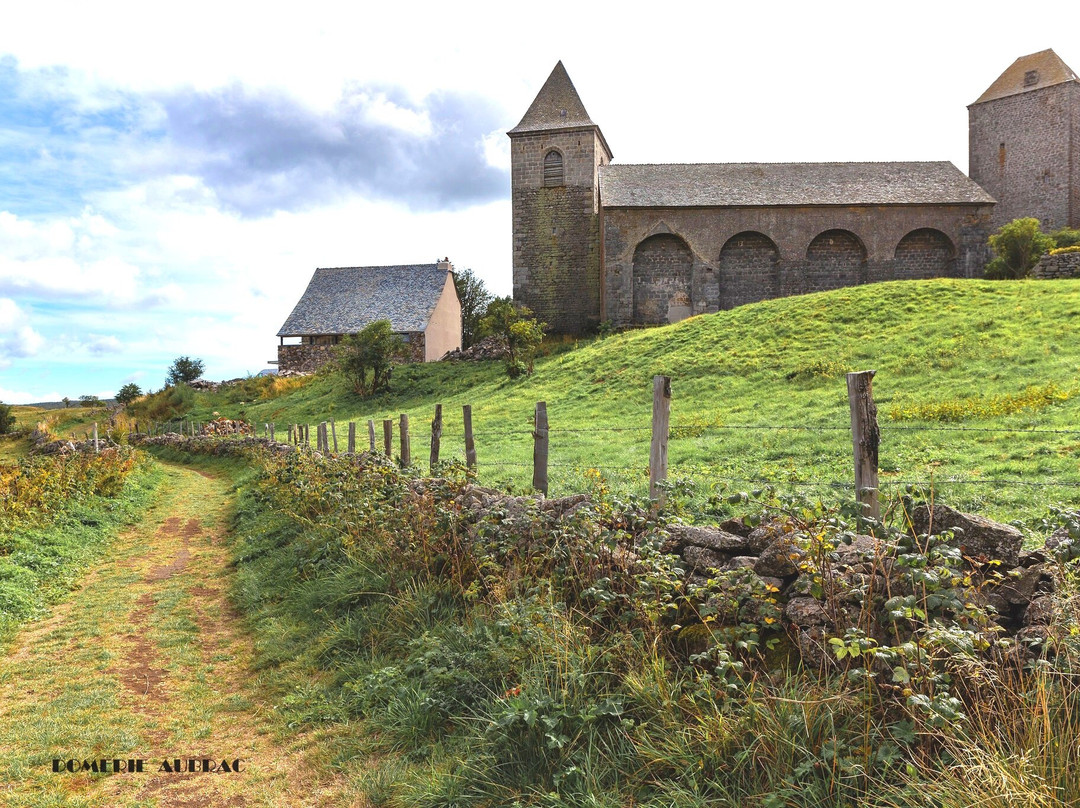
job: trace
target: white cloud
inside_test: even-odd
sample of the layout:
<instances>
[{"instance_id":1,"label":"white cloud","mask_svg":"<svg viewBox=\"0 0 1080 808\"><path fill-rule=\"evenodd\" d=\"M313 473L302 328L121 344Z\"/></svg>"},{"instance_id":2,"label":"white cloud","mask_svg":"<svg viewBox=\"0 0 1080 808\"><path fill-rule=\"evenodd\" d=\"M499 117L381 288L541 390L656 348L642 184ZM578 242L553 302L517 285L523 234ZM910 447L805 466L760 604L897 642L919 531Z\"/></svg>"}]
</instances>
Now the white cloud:
<instances>
[{"instance_id":1,"label":"white cloud","mask_svg":"<svg viewBox=\"0 0 1080 808\"><path fill-rule=\"evenodd\" d=\"M10 367L14 358L26 358L35 356L44 343L44 338L30 326L29 317L14 301L8 298L0 298L0 369Z\"/></svg>"},{"instance_id":2,"label":"white cloud","mask_svg":"<svg viewBox=\"0 0 1080 808\"><path fill-rule=\"evenodd\" d=\"M0 402L11 404L21 405L42 402L58 401L62 399L62 395L54 390L42 393L30 392L19 390L14 390L3 387L0 387Z\"/></svg>"}]
</instances>

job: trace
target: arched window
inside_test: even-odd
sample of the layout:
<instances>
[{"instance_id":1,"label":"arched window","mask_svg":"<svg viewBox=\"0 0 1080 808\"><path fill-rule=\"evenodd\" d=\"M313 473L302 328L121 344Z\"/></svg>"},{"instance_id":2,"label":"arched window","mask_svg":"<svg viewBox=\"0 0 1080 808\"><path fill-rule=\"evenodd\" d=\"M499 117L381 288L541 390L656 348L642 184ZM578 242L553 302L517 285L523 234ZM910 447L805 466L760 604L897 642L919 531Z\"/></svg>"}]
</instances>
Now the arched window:
<instances>
[{"instance_id":1,"label":"arched window","mask_svg":"<svg viewBox=\"0 0 1080 808\"><path fill-rule=\"evenodd\" d=\"M555 150L551 150L544 156L544 186L549 187L560 186L564 184L563 159L561 153Z\"/></svg>"}]
</instances>

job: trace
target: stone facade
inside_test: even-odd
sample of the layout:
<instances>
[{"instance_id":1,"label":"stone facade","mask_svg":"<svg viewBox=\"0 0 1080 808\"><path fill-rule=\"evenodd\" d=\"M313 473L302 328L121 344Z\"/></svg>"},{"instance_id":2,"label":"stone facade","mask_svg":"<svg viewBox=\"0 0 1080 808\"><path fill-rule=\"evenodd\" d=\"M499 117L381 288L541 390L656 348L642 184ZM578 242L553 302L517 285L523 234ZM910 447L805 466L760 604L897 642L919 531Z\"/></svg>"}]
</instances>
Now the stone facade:
<instances>
[{"instance_id":1,"label":"stone facade","mask_svg":"<svg viewBox=\"0 0 1080 808\"><path fill-rule=\"evenodd\" d=\"M997 200L991 224L996 228L1016 218L1037 217L1045 230L1080 226L1080 82L1068 67L1050 50L1019 58L976 102L969 106L969 175Z\"/></svg>"},{"instance_id":2,"label":"stone facade","mask_svg":"<svg viewBox=\"0 0 1080 808\"><path fill-rule=\"evenodd\" d=\"M1080 277L1080 252L1067 252L1054 255L1044 255L1031 273L1031 277L1035 279L1052 279Z\"/></svg>"},{"instance_id":3,"label":"stone facade","mask_svg":"<svg viewBox=\"0 0 1080 808\"><path fill-rule=\"evenodd\" d=\"M986 241L990 205L821 208L749 208L718 211L693 208L605 208L604 318L617 327L665 323L771 298L808 293L878 281L938 277L980 277L987 258Z\"/></svg>"},{"instance_id":4,"label":"stone facade","mask_svg":"<svg viewBox=\"0 0 1080 808\"><path fill-rule=\"evenodd\" d=\"M278 372L290 372L313 373L335 358L339 341L324 338L316 342L293 344L283 344L278 346ZM405 362L425 362L425 336L423 332L411 332L400 335L406 342Z\"/></svg>"},{"instance_id":5,"label":"stone facade","mask_svg":"<svg viewBox=\"0 0 1080 808\"><path fill-rule=\"evenodd\" d=\"M514 297L558 333L584 333L606 321L617 327L659 325L760 300L893 279L982 276L994 199L948 163L613 165L612 154L598 126L590 118L560 62L518 125L511 132Z\"/></svg>"}]
</instances>

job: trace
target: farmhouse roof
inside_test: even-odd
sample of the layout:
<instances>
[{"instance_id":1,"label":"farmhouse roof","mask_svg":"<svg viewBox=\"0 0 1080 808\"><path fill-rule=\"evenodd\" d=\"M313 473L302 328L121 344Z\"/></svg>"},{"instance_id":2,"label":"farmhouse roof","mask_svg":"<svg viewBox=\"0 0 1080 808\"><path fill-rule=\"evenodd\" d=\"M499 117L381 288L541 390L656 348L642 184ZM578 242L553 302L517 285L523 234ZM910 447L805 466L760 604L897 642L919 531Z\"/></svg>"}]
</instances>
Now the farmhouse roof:
<instances>
[{"instance_id":1,"label":"farmhouse roof","mask_svg":"<svg viewBox=\"0 0 1080 808\"><path fill-rule=\"evenodd\" d=\"M303 295L277 334L281 337L356 333L371 323L383 319L389 320L395 333L424 331L442 293L450 271L448 261L432 264L328 268L316 269Z\"/></svg>"},{"instance_id":2,"label":"farmhouse roof","mask_svg":"<svg viewBox=\"0 0 1080 808\"><path fill-rule=\"evenodd\" d=\"M519 124L508 132L509 135L539 131L597 126L587 112L562 62L560 60L556 65Z\"/></svg>"},{"instance_id":3,"label":"farmhouse roof","mask_svg":"<svg viewBox=\"0 0 1080 808\"><path fill-rule=\"evenodd\" d=\"M1071 81L1078 81L1077 76L1051 48L1035 53L1017 58L990 86L972 105Z\"/></svg>"},{"instance_id":4,"label":"farmhouse roof","mask_svg":"<svg viewBox=\"0 0 1080 808\"><path fill-rule=\"evenodd\" d=\"M994 199L948 161L937 162L767 163L675 164L611 164L600 167L601 200L604 207L739 207L766 206L936 204L994 204Z\"/></svg>"}]
</instances>

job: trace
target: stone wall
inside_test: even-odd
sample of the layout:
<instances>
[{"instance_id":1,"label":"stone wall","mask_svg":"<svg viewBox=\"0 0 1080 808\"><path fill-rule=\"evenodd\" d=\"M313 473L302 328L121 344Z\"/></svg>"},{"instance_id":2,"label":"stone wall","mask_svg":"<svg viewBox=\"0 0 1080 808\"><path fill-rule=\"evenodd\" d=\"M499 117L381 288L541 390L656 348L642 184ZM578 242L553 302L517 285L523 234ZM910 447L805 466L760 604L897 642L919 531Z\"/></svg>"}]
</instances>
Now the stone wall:
<instances>
[{"instance_id":1,"label":"stone wall","mask_svg":"<svg viewBox=\"0 0 1080 808\"><path fill-rule=\"evenodd\" d=\"M606 208L603 213L605 316L617 327L676 321L684 316L713 312L760 300L888 280L937 277L982 277L986 260L991 205L708 208ZM680 256L678 273L654 254L662 243L670 259Z\"/></svg>"},{"instance_id":2,"label":"stone wall","mask_svg":"<svg viewBox=\"0 0 1080 808\"><path fill-rule=\"evenodd\" d=\"M338 345L325 344L286 344L278 346L278 363L277 368L279 372L285 371L307 373L314 373L321 367L335 358ZM402 335L406 340L406 362L423 362L425 354L425 340L423 332L410 332Z\"/></svg>"},{"instance_id":3,"label":"stone wall","mask_svg":"<svg viewBox=\"0 0 1080 808\"><path fill-rule=\"evenodd\" d=\"M1016 218L1036 217L1047 231L1067 226L1080 228L1080 82L1065 82L969 106L969 175L998 201L992 216L992 227L996 228Z\"/></svg>"},{"instance_id":4,"label":"stone wall","mask_svg":"<svg viewBox=\"0 0 1080 808\"><path fill-rule=\"evenodd\" d=\"M1031 273L1031 277L1035 279L1052 279L1080 277L1080 252L1071 252L1054 255L1044 255Z\"/></svg>"},{"instance_id":5,"label":"stone wall","mask_svg":"<svg viewBox=\"0 0 1080 808\"><path fill-rule=\"evenodd\" d=\"M512 142L513 298L531 308L538 318L560 333L584 333L594 328L599 321L600 301L600 260L597 167L610 159L595 130L587 129L513 136ZM563 158L564 184L552 187L544 187L543 158L552 149L558 150Z\"/></svg>"}]
</instances>

